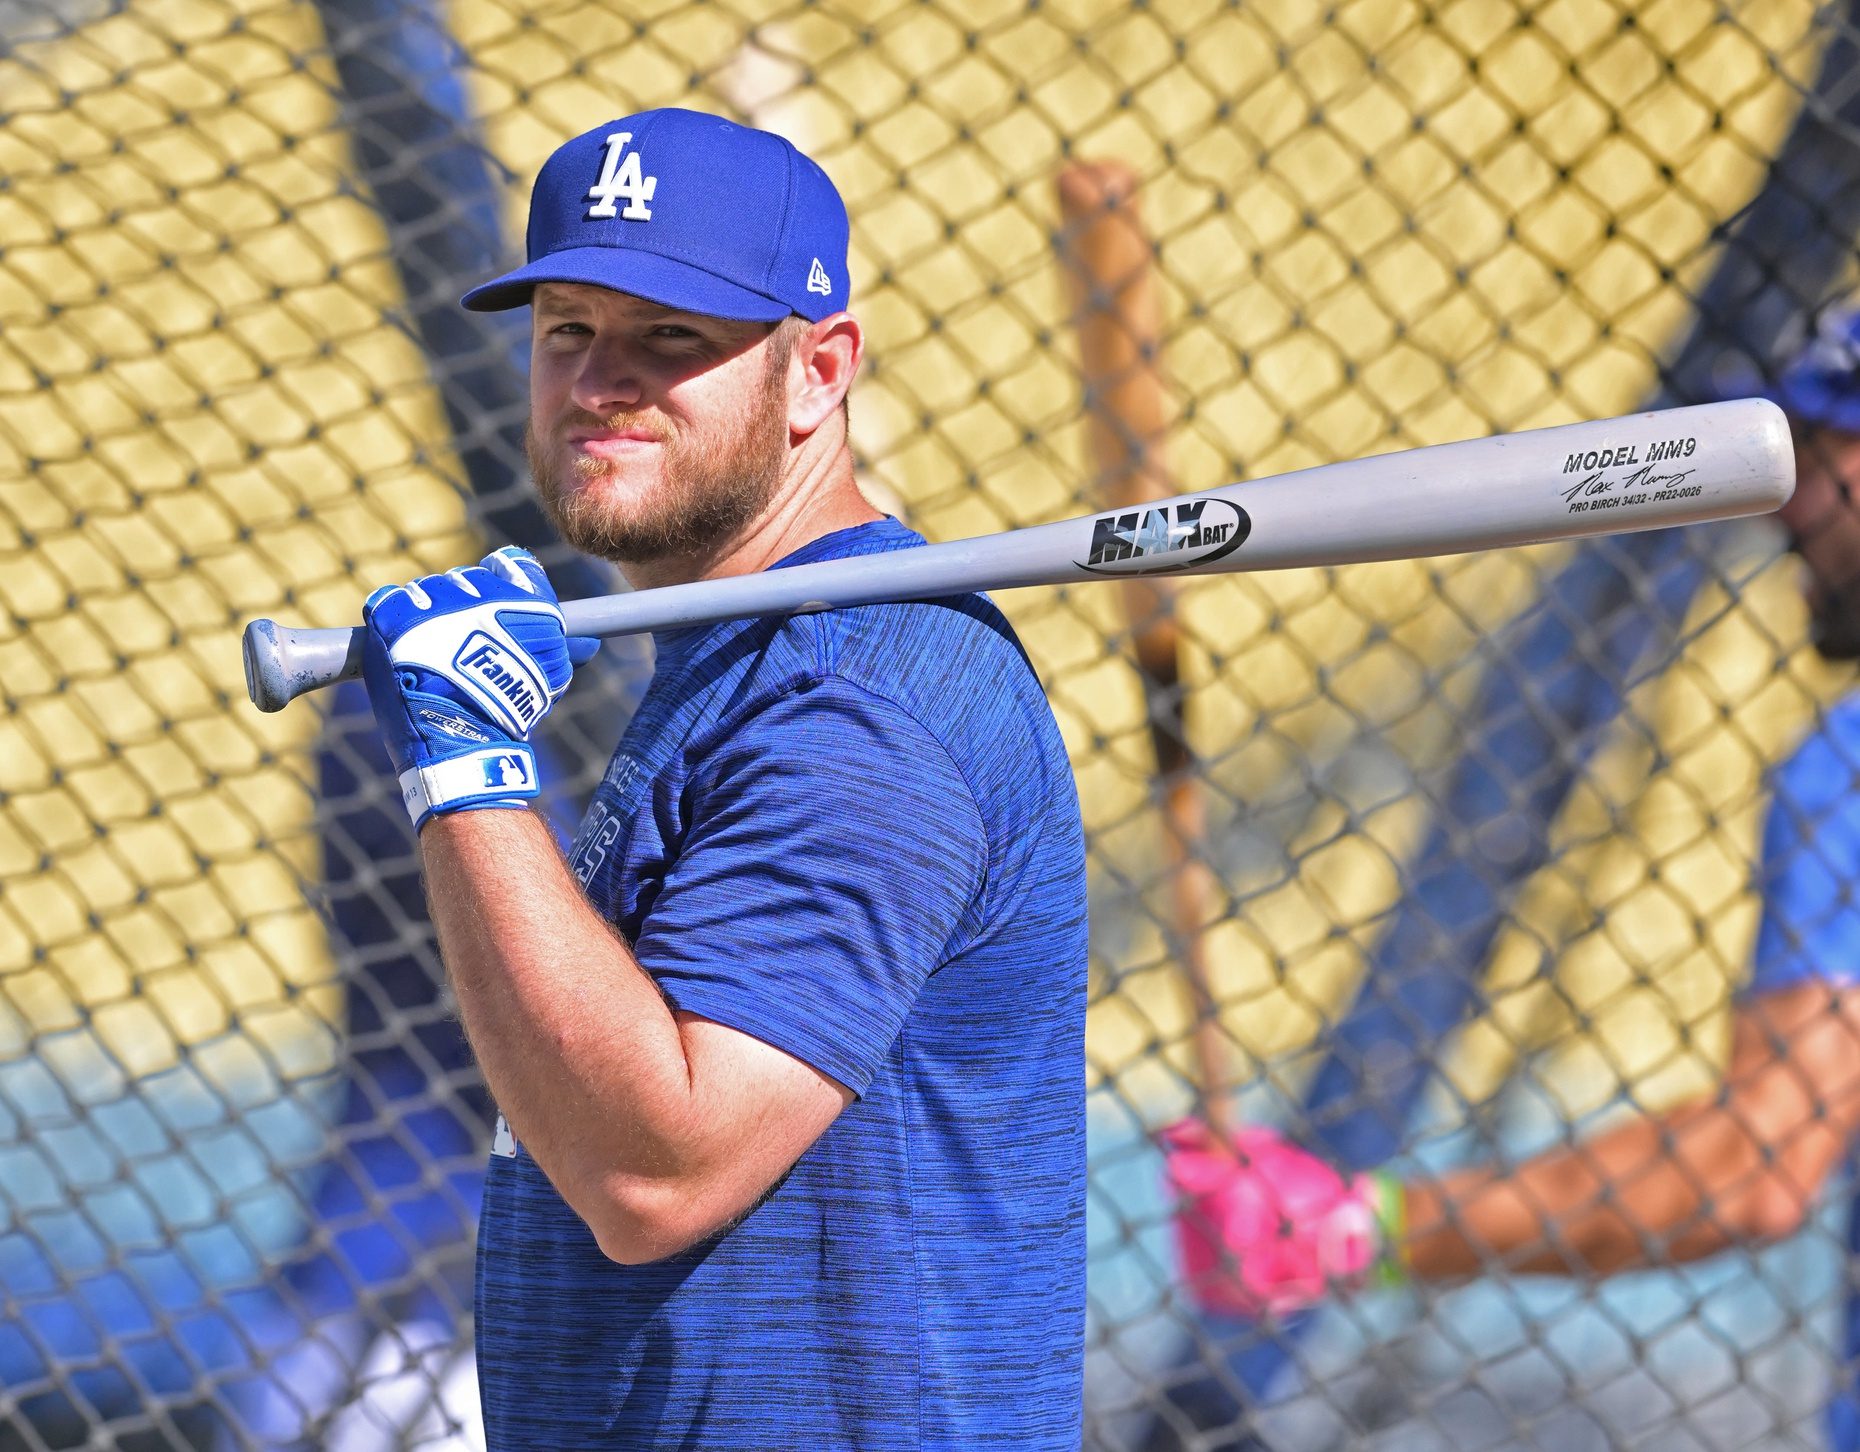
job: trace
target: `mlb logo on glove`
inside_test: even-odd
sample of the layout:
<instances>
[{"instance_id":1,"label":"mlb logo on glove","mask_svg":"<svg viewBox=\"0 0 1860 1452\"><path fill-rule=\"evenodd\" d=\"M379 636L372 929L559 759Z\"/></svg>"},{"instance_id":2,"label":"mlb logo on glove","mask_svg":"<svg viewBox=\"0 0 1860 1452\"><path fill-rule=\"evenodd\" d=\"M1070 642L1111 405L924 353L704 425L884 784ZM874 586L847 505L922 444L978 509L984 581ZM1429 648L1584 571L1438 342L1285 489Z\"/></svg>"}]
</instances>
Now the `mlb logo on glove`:
<instances>
[{"instance_id":1,"label":"mlb logo on glove","mask_svg":"<svg viewBox=\"0 0 1860 1452\"><path fill-rule=\"evenodd\" d=\"M498 754L482 761L484 784L487 788L510 789L522 789L531 785L528 758L520 754Z\"/></svg>"}]
</instances>

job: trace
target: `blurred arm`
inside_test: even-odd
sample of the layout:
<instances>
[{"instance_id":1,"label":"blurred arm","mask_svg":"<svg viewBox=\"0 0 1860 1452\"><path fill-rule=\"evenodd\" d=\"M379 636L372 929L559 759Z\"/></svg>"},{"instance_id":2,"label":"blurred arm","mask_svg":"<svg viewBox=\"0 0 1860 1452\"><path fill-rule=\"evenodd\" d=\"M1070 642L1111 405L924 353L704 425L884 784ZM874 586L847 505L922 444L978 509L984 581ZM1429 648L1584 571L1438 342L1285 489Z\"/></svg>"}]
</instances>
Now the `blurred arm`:
<instances>
[{"instance_id":1,"label":"blurred arm","mask_svg":"<svg viewBox=\"0 0 1860 1452\"><path fill-rule=\"evenodd\" d=\"M1781 1238L1797 1230L1860 1124L1860 992L1817 981L1753 997L1736 1009L1731 1065L1715 1099L1634 1120L1584 1143L1549 1152L1515 1167L1474 1169L1408 1185L1406 1261L1411 1274L1420 1279L1465 1277L1501 1267L1512 1272L1589 1275L1703 1258L1733 1243Z\"/></svg>"}]
</instances>

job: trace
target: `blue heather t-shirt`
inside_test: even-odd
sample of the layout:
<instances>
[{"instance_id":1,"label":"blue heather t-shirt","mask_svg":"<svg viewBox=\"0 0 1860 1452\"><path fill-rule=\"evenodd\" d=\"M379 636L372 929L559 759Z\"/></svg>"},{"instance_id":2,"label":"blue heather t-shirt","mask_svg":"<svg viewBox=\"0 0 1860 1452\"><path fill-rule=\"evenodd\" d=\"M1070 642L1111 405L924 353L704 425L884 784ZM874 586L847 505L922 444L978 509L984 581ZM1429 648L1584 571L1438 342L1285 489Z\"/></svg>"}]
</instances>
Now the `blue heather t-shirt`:
<instances>
[{"instance_id":1,"label":"blue heather t-shirt","mask_svg":"<svg viewBox=\"0 0 1860 1452\"><path fill-rule=\"evenodd\" d=\"M583 822L570 859L594 906L617 926L673 1006L743 1031L809 1063L859 1095L756 1208L723 1235L660 1263L613 1264L524 1149L500 1129L484 1193L478 1267L479 1372L490 1448L511 1449L1077 1449L1081 1439L1084 1310L1084 1020L1087 948L1083 835L1070 765L1041 686L1004 618L981 596L693 629L661 636L655 675ZM905 549L923 540L890 518L815 540L782 565Z\"/></svg>"},{"instance_id":2,"label":"blue heather t-shirt","mask_svg":"<svg viewBox=\"0 0 1860 1452\"><path fill-rule=\"evenodd\" d=\"M1848 985L1860 983L1860 695L1847 697L1824 715L1822 722L1775 775L1762 852L1763 917L1747 996L1773 992L1811 981ZM1828 1422L1831 1446L1838 1452L1860 1452L1860 1299L1850 1293L1841 1313L1845 1354L1831 1396ZM1851 1255L1860 1259L1860 1202L1849 1208L1848 1239Z\"/></svg>"}]
</instances>

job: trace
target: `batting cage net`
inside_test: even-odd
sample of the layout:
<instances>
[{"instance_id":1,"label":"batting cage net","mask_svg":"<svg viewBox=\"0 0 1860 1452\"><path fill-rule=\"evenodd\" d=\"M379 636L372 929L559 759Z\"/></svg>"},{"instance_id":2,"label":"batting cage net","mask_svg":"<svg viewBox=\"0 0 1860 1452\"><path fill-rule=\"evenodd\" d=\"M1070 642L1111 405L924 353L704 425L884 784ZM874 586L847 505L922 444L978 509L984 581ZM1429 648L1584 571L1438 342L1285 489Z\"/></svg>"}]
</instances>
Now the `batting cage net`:
<instances>
[{"instance_id":1,"label":"batting cage net","mask_svg":"<svg viewBox=\"0 0 1860 1452\"><path fill-rule=\"evenodd\" d=\"M869 494L933 540L988 533L1360 455L1756 391L1843 304L1860 228L1860 35L1853 0L1146 0L628 0L5 0L0 7L0 959L0 1449L479 1446L470 1341L472 1239L491 1111L447 1003L402 806L355 686L263 716L246 703L237 634L251 617L348 625L368 589L518 541L543 552L565 597L618 589L616 576L557 547L525 487L526 314L465 315L458 294L520 254L529 179L555 144L615 115L675 103L780 130L825 165L853 213L853 298L871 353L851 400L852 437ZM1423 1191L1481 1164L1506 1174L1645 1119L1649 1177L1674 1150L1673 1116L1726 1101L1721 1087L1759 936L1761 836L1774 778L1851 682L1814 653L1781 531L1764 521L1435 560L1004 594L1065 732L1089 828L1093 930L1086 1441L1093 1449L1819 1446L1854 1374L1843 1339L1851 1283L1839 1169L1764 1225L1691 1223L1715 1255L1655 1230L1607 1266L1555 1236L1449 1276L1354 1288L1256 1319L1203 1308L1184 1285L1157 1131L1194 1112L1271 1128L1341 1170L1387 1168ZM568 830L650 672L649 645L612 641L547 728L551 813ZM1638 1163L1590 1193L1625 1206Z\"/></svg>"}]
</instances>

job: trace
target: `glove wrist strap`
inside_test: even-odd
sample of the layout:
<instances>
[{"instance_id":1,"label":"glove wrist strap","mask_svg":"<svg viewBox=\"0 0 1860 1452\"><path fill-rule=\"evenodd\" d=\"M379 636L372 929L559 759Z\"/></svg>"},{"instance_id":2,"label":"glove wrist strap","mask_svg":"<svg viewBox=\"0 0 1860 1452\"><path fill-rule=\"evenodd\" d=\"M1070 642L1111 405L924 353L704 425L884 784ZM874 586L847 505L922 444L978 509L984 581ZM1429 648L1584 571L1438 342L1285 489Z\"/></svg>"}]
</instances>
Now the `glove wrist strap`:
<instances>
[{"instance_id":1,"label":"glove wrist strap","mask_svg":"<svg viewBox=\"0 0 1860 1452\"><path fill-rule=\"evenodd\" d=\"M526 743L518 742L481 747L401 772L399 779L404 804L416 827L431 815L485 807L523 808L528 800L540 795L533 749Z\"/></svg>"}]
</instances>

